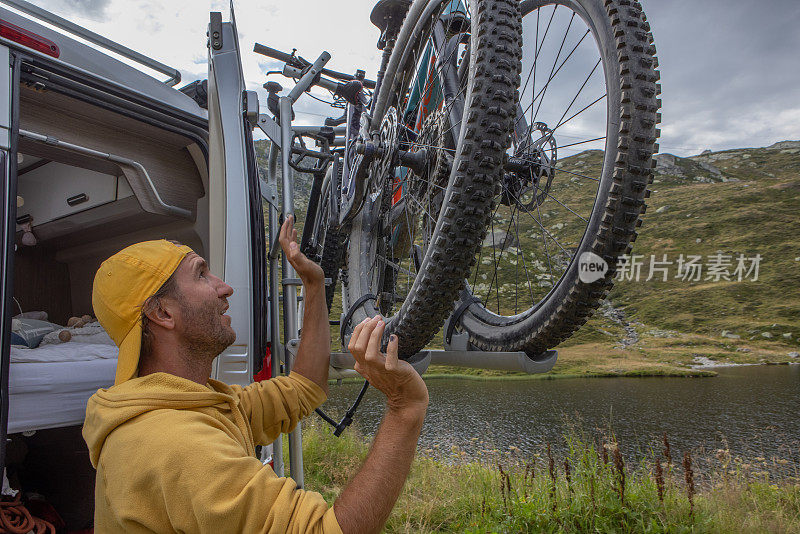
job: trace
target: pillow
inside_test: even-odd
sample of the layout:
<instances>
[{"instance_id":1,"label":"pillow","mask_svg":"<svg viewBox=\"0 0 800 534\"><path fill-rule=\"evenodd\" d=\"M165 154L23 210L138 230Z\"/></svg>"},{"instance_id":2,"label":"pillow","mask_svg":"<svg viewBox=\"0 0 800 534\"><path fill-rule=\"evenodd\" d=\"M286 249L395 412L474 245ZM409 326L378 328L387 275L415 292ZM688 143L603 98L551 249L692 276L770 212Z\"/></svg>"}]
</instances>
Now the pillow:
<instances>
[{"instance_id":1,"label":"pillow","mask_svg":"<svg viewBox=\"0 0 800 534\"><path fill-rule=\"evenodd\" d=\"M21 317L12 319L12 345L20 345L29 348L36 348L46 334L64 328L59 325L45 321Z\"/></svg>"}]
</instances>

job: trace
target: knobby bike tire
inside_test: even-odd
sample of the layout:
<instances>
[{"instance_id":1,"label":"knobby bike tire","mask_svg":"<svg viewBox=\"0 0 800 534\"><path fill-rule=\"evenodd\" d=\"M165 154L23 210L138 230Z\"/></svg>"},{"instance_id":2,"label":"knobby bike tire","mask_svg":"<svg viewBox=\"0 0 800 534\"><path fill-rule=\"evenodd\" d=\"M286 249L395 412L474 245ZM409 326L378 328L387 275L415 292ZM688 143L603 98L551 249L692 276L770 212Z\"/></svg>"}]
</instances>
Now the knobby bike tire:
<instances>
[{"instance_id":1,"label":"knobby bike tire","mask_svg":"<svg viewBox=\"0 0 800 534\"><path fill-rule=\"evenodd\" d=\"M644 200L651 195L647 185L653 182L654 154L658 151L660 91L658 64L650 26L639 2L630 0L525 0L521 3L522 15L545 4L558 4L568 6L588 17L587 25L595 28L595 36L604 64L609 103L608 128L603 169L592 213L580 244L564 274L543 300L523 313L505 316L488 311L484 302L472 302L459 319L458 328L469 333L470 342L479 349L491 351L524 351L534 359L568 338L590 318L606 297L613 285L619 256L630 253L647 206ZM609 267L604 277L592 283L585 283L580 280L576 258L589 250L605 260ZM460 301L466 304L474 296L465 288Z\"/></svg>"},{"instance_id":2,"label":"knobby bike tire","mask_svg":"<svg viewBox=\"0 0 800 534\"><path fill-rule=\"evenodd\" d=\"M500 178L508 147L520 78L521 42L521 18L516 0L469 0L471 14L469 74L467 78L462 122L444 202L430 240L412 286L395 314L388 318L383 343L393 333L399 336L399 355L406 360L423 348L441 327L453 305L475 259L475 255L486 233L494 190ZM378 313L375 301L364 296L377 292L371 285L369 256L376 235L381 232L378 216L379 203L368 199L353 223L347 253L348 283L346 289L346 303L362 302L345 328L350 329L364 318ZM390 106L401 100L405 88L401 87L391 98ZM403 53L397 47L392 54ZM442 0L443 6L452 0Z\"/></svg>"},{"instance_id":3,"label":"knobby bike tire","mask_svg":"<svg viewBox=\"0 0 800 534\"><path fill-rule=\"evenodd\" d=\"M321 191L317 215L313 222L314 226L312 233L314 243L319 253L319 263L323 270L325 279L330 279L330 283L325 286L325 294L327 310L330 314L336 289L344 259L347 234L338 229L332 228L329 224L330 213L329 208L332 202L338 202L339 190L331 192L332 184L340 184L341 176L335 177L331 175L336 167L330 165L326 174Z\"/></svg>"}]
</instances>

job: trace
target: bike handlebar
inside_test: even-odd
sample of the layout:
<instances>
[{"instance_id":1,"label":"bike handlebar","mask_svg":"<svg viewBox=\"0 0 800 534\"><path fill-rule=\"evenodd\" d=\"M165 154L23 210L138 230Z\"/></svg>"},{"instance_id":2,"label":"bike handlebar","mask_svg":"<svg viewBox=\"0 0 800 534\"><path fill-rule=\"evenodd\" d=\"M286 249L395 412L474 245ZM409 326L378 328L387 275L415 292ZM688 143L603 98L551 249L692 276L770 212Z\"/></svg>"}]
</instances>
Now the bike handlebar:
<instances>
[{"instance_id":1,"label":"bike handlebar","mask_svg":"<svg viewBox=\"0 0 800 534\"><path fill-rule=\"evenodd\" d=\"M351 101L347 96L346 93L347 84L324 78L320 76L313 84L328 90L340 96L344 96L346 100ZM296 67L293 67L286 64L283 69L282 74L287 77L296 79L301 77L304 71ZM358 99L362 105L367 106L368 102L368 98L359 85L356 94L351 95Z\"/></svg>"},{"instance_id":2,"label":"bike handlebar","mask_svg":"<svg viewBox=\"0 0 800 534\"><path fill-rule=\"evenodd\" d=\"M339 82L320 77L314 84L331 91L336 92L339 87ZM287 64L284 67L282 72L285 77L292 78L300 78L303 73L303 69L291 66Z\"/></svg>"},{"instance_id":3,"label":"bike handlebar","mask_svg":"<svg viewBox=\"0 0 800 534\"><path fill-rule=\"evenodd\" d=\"M254 47L254 52L276 59L292 67L304 69L312 64L308 61L298 56L280 51L267 46L256 43ZM355 76L323 68L321 74L343 81L347 81L356 80ZM364 88L373 89L376 87L376 82L371 80L360 80Z\"/></svg>"}]
</instances>

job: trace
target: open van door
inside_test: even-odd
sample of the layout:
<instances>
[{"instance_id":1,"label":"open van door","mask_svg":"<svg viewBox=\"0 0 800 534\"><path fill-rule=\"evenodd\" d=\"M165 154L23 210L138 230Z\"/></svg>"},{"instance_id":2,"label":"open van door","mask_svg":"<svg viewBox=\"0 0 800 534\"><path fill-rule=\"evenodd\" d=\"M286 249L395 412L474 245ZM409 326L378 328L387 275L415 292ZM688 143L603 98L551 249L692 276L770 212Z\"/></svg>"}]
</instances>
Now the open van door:
<instances>
[{"instance_id":1,"label":"open van door","mask_svg":"<svg viewBox=\"0 0 800 534\"><path fill-rule=\"evenodd\" d=\"M211 12L208 36L209 192L209 260L211 269L222 277L234 290L229 311L237 337L236 342L217 358L214 368L214 377L226 383L250 384L267 351L266 262L266 247L264 223L252 131L258 115L257 93L246 90L241 64L238 37L231 3L229 22L223 22L221 13Z\"/></svg>"},{"instance_id":2,"label":"open van door","mask_svg":"<svg viewBox=\"0 0 800 534\"><path fill-rule=\"evenodd\" d=\"M0 327L0 471L5 465L5 461L8 415L11 319L13 314L13 264L16 223L16 175L17 169L16 154L17 134L15 127L16 104L18 79L18 64L7 46L0 46L0 172L2 176L2 193L0 193L0 213L2 213L2 231L0 235L0 299L0 316L2 320Z\"/></svg>"}]
</instances>

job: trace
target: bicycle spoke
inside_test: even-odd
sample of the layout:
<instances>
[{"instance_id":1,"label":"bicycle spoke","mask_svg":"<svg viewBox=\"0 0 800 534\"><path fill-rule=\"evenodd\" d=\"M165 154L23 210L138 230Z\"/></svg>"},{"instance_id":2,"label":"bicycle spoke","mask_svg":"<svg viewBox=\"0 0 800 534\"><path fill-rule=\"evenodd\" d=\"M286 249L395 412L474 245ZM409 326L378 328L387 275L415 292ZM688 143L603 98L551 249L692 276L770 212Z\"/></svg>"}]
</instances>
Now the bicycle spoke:
<instances>
[{"instance_id":1,"label":"bicycle spoke","mask_svg":"<svg viewBox=\"0 0 800 534\"><path fill-rule=\"evenodd\" d=\"M501 245L500 256L496 260L494 266L494 271L492 280L490 283L490 291L495 279L498 283L497 293L498 299L498 315L499 313L500 304L499 295L499 287L500 283L498 275L499 263L502 259L503 254L508 247L504 245L504 242L501 242L500 247ZM510 219L509 218L509 223L504 233L505 235L504 241L507 239L509 230L513 221L513 210L512 215ZM493 249L494 247L494 231L492 234Z\"/></svg>"},{"instance_id":2,"label":"bicycle spoke","mask_svg":"<svg viewBox=\"0 0 800 534\"><path fill-rule=\"evenodd\" d=\"M541 214L539 210L539 206L538 201L536 207L537 209L537 214L538 218L534 220L536 220L540 227L542 231L542 236L544 247L546 258L547 256L548 271L550 275L550 282L554 287L554 275L553 277L551 258L548 251L547 240L545 236L546 229L541 221ZM528 211L526 207L526 211Z\"/></svg>"},{"instance_id":3,"label":"bicycle spoke","mask_svg":"<svg viewBox=\"0 0 800 534\"><path fill-rule=\"evenodd\" d=\"M531 103L525 109L522 116L533 106L542 94L542 92L546 90L549 85L555 78L563 67L567 62L583 41L588 34L589 36L590 30L587 30L582 37L561 64L552 76L548 80L543 88L536 95L533 99ZM517 123L522 119L517 119ZM522 92L519 94L523 94Z\"/></svg>"},{"instance_id":4,"label":"bicycle spoke","mask_svg":"<svg viewBox=\"0 0 800 534\"><path fill-rule=\"evenodd\" d=\"M513 193L509 192L512 197L519 205L522 210L535 222L539 224L544 233L552 239L567 256L567 257L571 257L571 256L551 233L545 229L540 220L537 220L523 204ZM537 205L537 211L539 206Z\"/></svg>"},{"instance_id":5,"label":"bicycle spoke","mask_svg":"<svg viewBox=\"0 0 800 534\"><path fill-rule=\"evenodd\" d=\"M585 111L598 102L607 97L607 94L605 94L595 100L573 115L566 120L557 124L556 128L552 129L554 133L557 128L567 123L571 120ZM563 115L562 118L563 120Z\"/></svg>"},{"instance_id":6,"label":"bicycle spoke","mask_svg":"<svg viewBox=\"0 0 800 534\"><path fill-rule=\"evenodd\" d=\"M536 79L536 75L535 75L538 56L540 50L539 47L539 30L540 10L537 9L537 23L534 50L535 48L535 54L533 62L527 78L523 87L519 94L524 94L532 73L533 77L533 91L535 92Z\"/></svg>"},{"instance_id":7,"label":"bicycle spoke","mask_svg":"<svg viewBox=\"0 0 800 534\"><path fill-rule=\"evenodd\" d=\"M573 11L571 18L555 59L549 76L548 77L548 81L543 89L543 93L539 102L536 112L533 117L532 123L535 123L536 119L540 110L550 83L554 77L554 72L564 46L567 37L572 26L572 22L574 21L575 14Z\"/></svg>"},{"instance_id":8,"label":"bicycle spoke","mask_svg":"<svg viewBox=\"0 0 800 534\"><path fill-rule=\"evenodd\" d=\"M518 254L518 258L521 258L525 274L532 305L534 303L533 290L532 291L531 283L528 272L527 267L525 263L525 257L520 247L520 250ZM518 219L515 223L515 228L518 242L521 244L519 233L519 222Z\"/></svg>"},{"instance_id":9,"label":"bicycle spoke","mask_svg":"<svg viewBox=\"0 0 800 534\"><path fill-rule=\"evenodd\" d=\"M555 132L558 128L564 124L563 120L575 102L598 67L602 63L600 58L597 62L589 74L586 78L578 91L575 96L572 100L562 116L557 123L556 127L551 131ZM597 99L577 113L570 118L570 120L590 107L604 98L605 98L605 94Z\"/></svg>"},{"instance_id":10,"label":"bicycle spoke","mask_svg":"<svg viewBox=\"0 0 800 534\"><path fill-rule=\"evenodd\" d=\"M438 218L430 212L437 209L439 203L436 198L446 191L445 187L434 181L431 176L422 177L415 175L412 179L410 170L392 188L392 197L410 183L411 180L419 180L422 194L419 198L410 191L403 194L409 205L403 209L405 221L401 224L406 226L405 239L408 239L408 255L409 269L396 264L399 274L405 274L409 287L415 277L416 266L414 256L418 230L424 230L422 246L427 246L430 235L435 227ZM425 120L420 115L421 110L419 106L434 89L434 84L450 73L454 67L453 59L459 48L459 36L455 36L446 43L450 49L437 50L431 49L430 62L420 64L427 47L433 42L429 39L420 40L420 46L416 46L412 52L412 64L418 67L406 69L401 81L403 87L411 87L413 91L419 91L420 102L418 106L401 111L401 126L408 130L405 117L416 117L416 121ZM415 141L410 142L410 149L424 148L437 151L441 154L449 153L454 154L457 150L448 147L419 143ZM416 71L421 67L427 71L426 81L414 88ZM463 95L465 87L461 86L456 97L445 105L445 112L449 111L455 101ZM450 33L453 18L445 29L445 35ZM412 213L417 213L421 215L420 223ZM450 132L457 124L451 126L442 136ZM402 107L402 98L397 103L398 107ZM444 91L444 82L441 89ZM414 134L418 133L415 127Z\"/></svg>"},{"instance_id":11,"label":"bicycle spoke","mask_svg":"<svg viewBox=\"0 0 800 534\"><path fill-rule=\"evenodd\" d=\"M496 260L494 242L494 220L499 209L500 205L499 202L490 220L492 247L493 265L496 265ZM488 300L491 290L492 285L491 282L487 292L486 299L483 300L488 304Z\"/></svg>"},{"instance_id":12,"label":"bicycle spoke","mask_svg":"<svg viewBox=\"0 0 800 534\"><path fill-rule=\"evenodd\" d=\"M493 258L492 264L496 266L496 258L494 242L495 235L494 232L494 221L493 218L490 222L490 227L492 243L492 260ZM494 278L491 279L489 287L487 291L486 298L483 300L488 304L492 286Z\"/></svg>"},{"instance_id":13,"label":"bicycle spoke","mask_svg":"<svg viewBox=\"0 0 800 534\"><path fill-rule=\"evenodd\" d=\"M600 137L583 141L573 143L559 146L556 147L556 150L566 148L583 144L597 141L606 139L606 136L602 136L604 137Z\"/></svg>"},{"instance_id":14,"label":"bicycle spoke","mask_svg":"<svg viewBox=\"0 0 800 534\"><path fill-rule=\"evenodd\" d=\"M428 178L424 179L417 175L413 175L422 181L427 184L435 187L443 191L446 191L446 188L440 185L433 182ZM401 181L397 183L391 193L391 196L395 196L393 195L403 187L401 186L408 184L408 178L404 177ZM408 173L411 174L411 171Z\"/></svg>"},{"instance_id":15,"label":"bicycle spoke","mask_svg":"<svg viewBox=\"0 0 800 534\"><path fill-rule=\"evenodd\" d=\"M518 300L519 290L517 281L519 272L519 262L518 260L514 262L515 269L514 280L515 297L514 295L514 313L516 314L518 311ZM519 236L515 226L515 233L518 246L519 244ZM512 210L512 221L513 217L514 210Z\"/></svg>"},{"instance_id":16,"label":"bicycle spoke","mask_svg":"<svg viewBox=\"0 0 800 534\"><path fill-rule=\"evenodd\" d=\"M534 184L535 188L544 193L550 198L557 202L560 205L575 215L583 221L588 224L588 220L583 217L570 208L566 205L557 199L548 192L540 188L538 185Z\"/></svg>"},{"instance_id":17,"label":"bicycle spoke","mask_svg":"<svg viewBox=\"0 0 800 534\"><path fill-rule=\"evenodd\" d=\"M551 15L544 33L542 37L541 43L538 42L539 20L539 15L540 11L537 9L537 25L536 50L534 59L533 63L534 77L534 89L535 87L535 68L537 64L538 57L542 49L556 12L559 6L556 4ZM524 90L519 93L524 94ZM527 82L526 85L527 88Z\"/></svg>"},{"instance_id":18,"label":"bicycle spoke","mask_svg":"<svg viewBox=\"0 0 800 534\"><path fill-rule=\"evenodd\" d=\"M456 150L454 149L433 145L421 144L415 142L410 146L420 148L429 148L442 151L448 152L454 154L455 154Z\"/></svg>"},{"instance_id":19,"label":"bicycle spoke","mask_svg":"<svg viewBox=\"0 0 800 534\"><path fill-rule=\"evenodd\" d=\"M559 172L563 172L569 174L579 177L595 181L600 181L600 179L566 170L562 168L558 168L554 166L550 165L546 165L545 168L554 169Z\"/></svg>"},{"instance_id":20,"label":"bicycle spoke","mask_svg":"<svg viewBox=\"0 0 800 534\"><path fill-rule=\"evenodd\" d=\"M415 202L418 207L422 210L423 214L427 216L427 217L436 224L437 218L433 217L424 207L421 202L412 195L408 194L407 197Z\"/></svg>"},{"instance_id":21,"label":"bicycle spoke","mask_svg":"<svg viewBox=\"0 0 800 534\"><path fill-rule=\"evenodd\" d=\"M377 259L386 265L391 267L395 269L399 272L403 272L405 274L415 277L417 273L412 272L409 270L383 256L377 256L376 259Z\"/></svg>"},{"instance_id":22,"label":"bicycle spoke","mask_svg":"<svg viewBox=\"0 0 800 534\"><path fill-rule=\"evenodd\" d=\"M433 73L429 73L424 87L420 94L420 101L423 100L428 91L432 89L432 85L436 79L443 79L444 70L452 66L451 61L454 55L458 49L458 45L453 46L445 61L439 61L439 57L433 47L433 42L430 37L426 42L426 46L422 48L424 49L431 45L432 54L430 60L439 63L439 66L435 68ZM452 17L444 31L445 37L449 32L453 19ZM444 43L445 46L456 38L454 37ZM467 6L467 14L469 17L469 9ZM425 69L430 69L427 65Z\"/></svg>"},{"instance_id":23,"label":"bicycle spoke","mask_svg":"<svg viewBox=\"0 0 800 534\"><path fill-rule=\"evenodd\" d=\"M457 100L461 96L464 91L465 87L461 88L454 99L452 99L450 103L443 109L443 113L445 117L449 118L449 112L450 108ZM460 126L461 122L460 120L459 122L455 124L450 126L447 130L442 133L442 137L444 137L453 130L453 128Z\"/></svg>"}]
</instances>

